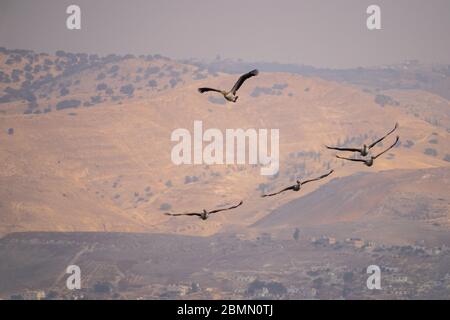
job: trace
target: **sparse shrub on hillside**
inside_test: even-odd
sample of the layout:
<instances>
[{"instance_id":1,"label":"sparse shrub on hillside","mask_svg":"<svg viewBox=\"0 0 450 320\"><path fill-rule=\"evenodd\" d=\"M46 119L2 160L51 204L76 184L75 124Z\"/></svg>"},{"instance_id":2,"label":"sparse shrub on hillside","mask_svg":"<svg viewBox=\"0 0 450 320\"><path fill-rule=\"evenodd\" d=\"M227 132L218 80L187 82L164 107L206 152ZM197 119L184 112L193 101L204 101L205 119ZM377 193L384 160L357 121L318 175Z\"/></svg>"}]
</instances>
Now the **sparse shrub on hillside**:
<instances>
[{"instance_id":1,"label":"sparse shrub on hillside","mask_svg":"<svg viewBox=\"0 0 450 320\"><path fill-rule=\"evenodd\" d=\"M65 100L61 101L56 104L56 109L59 110L73 108L77 108L81 105L81 101L72 99L73 100Z\"/></svg>"},{"instance_id":2,"label":"sparse shrub on hillside","mask_svg":"<svg viewBox=\"0 0 450 320\"><path fill-rule=\"evenodd\" d=\"M97 85L96 88L97 91L102 91L107 89L107 84L105 83L101 83Z\"/></svg>"},{"instance_id":3,"label":"sparse shrub on hillside","mask_svg":"<svg viewBox=\"0 0 450 320\"><path fill-rule=\"evenodd\" d=\"M200 179L196 176L185 176L185 182L183 183L187 184L196 182Z\"/></svg>"},{"instance_id":4,"label":"sparse shrub on hillside","mask_svg":"<svg viewBox=\"0 0 450 320\"><path fill-rule=\"evenodd\" d=\"M170 79L169 83L171 86L171 88L174 88L180 81L181 83L181 80L177 78L174 78Z\"/></svg>"},{"instance_id":5,"label":"sparse shrub on hillside","mask_svg":"<svg viewBox=\"0 0 450 320\"><path fill-rule=\"evenodd\" d=\"M424 154L429 155L435 157L438 155L437 151L435 149L431 148L427 148L424 150Z\"/></svg>"},{"instance_id":6,"label":"sparse shrub on hillside","mask_svg":"<svg viewBox=\"0 0 450 320\"><path fill-rule=\"evenodd\" d=\"M407 148L412 148L410 147L414 146L414 142L410 140L406 140L405 144L404 142L404 147Z\"/></svg>"},{"instance_id":7,"label":"sparse shrub on hillside","mask_svg":"<svg viewBox=\"0 0 450 320\"><path fill-rule=\"evenodd\" d=\"M9 135L13 135L14 133L14 128L8 128L7 133Z\"/></svg>"},{"instance_id":8,"label":"sparse shrub on hillside","mask_svg":"<svg viewBox=\"0 0 450 320\"><path fill-rule=\"evenodd\" d=\"M131 84L127 84L129 85L125 85L120 88L120 92L129 96L133 95L134 91L134 86Z\"/></svg>"},{"instance_id":9,"label":"sparse shrub on hillside","mask_svg":"<svg viewBox=\"0 0 450 320\"><path fill-rule=\"evenodd\" d=\"M36 65L34 68L33 73L36 73L34 74L41 72L42 68L42 66L40 65Z\"/></svg>"},{"instance_id":10,"label":"sparse shrub on hillside","mask_svg":"<svg viewBox=\"0 0 450 320\"><path fill-rule=\"evenodd\" d=\"M179 71L171 70L169 74L169 76L173 77L174 78L179 78L181 74L180 73Z\"/></svg>"},{"instance_id":11,"label":"sparse shrub on hillside","mask_svg":"<svg viewBox=\"0 0 450 320\"><path fill-rule=\"evenodd\" d=\"M209 96L208 99L208 101L214 104L223 105L225 105L226 104L226 100L221 97L211 96Z\"/></svg>"},{"instance_id":12,"label":"sparse shrub on hillside","mask_svg":"<svg viewBox=\"0 0 450 320\"><path fill-rule=\"evenodd\" d=\"M157 81L155 80L149 80L147 86L152 88L156 88L158 85Z\"/></svg>"},{"instance_id":13,"label":"sparse shrub on hillside","mask_svg":"<svg viewBox=\"0 0 450 320\"><path fill-rule=\"evenodd\" d=\"M307 86L304 90L304 92L309 92L310 90L309 86L308 88Z\"/></svg>"},{"instance_id":14,"label":"sparse shrub on hillside","mask_svg":"<svg viewBox=\"0 0 450 320\"><path fill-rule=\"evenodd\" d=\"M444 158L442 159L445 161L450 162L450 154L446 154Z\"/></svg>"},{"instance_id":15,"label":"sparse shrub on hillside","mask_svg":"<svg viewBox=\"0 0 450 320\"><path fill-rule=\"evenodd\" d=\"M11 74L11 78L13 82L19 82L20 80L20 75L22 74L22 70L14 69Z\"/></svg>"},{"instance_id":16,"label":"sparse shrub on hillside","mask_svg":"<svg viewBox=\"0 0 450 320\"><path fill-rule=\"evenodd\" d=\"M171 188L173 185L171 181L172 180L169 180L165 182L165 186L169 188Z\"/></svg>"},{"instance_id":17,"label":"sparse shrub on hillside","mask_svg":"<svg viewBox=\"0 0 450 320\"><path fill-rule=\"evenodd\" d=\"M5 83L10 83L11 81L10 77L9 76L9 75L4 72L0 70L0 82Z\"/></svg>"},{"instance_id":18,"label":"sparse shrub on hillside","mask_svg":"<svg viewBox=\"0 0 450 320\"><path fill-rule=\"evenodd\" d=\"M257 85L251 94L252 97L258 97L261 95L281 95L283 91L279 90L274 90L273 88L267 87L258 87Z\"/></svg>"},{"instance_id":19,"label":"sparse shrub on hillside","mask_svg":"<svg viewBox=\"0 0 450 320\"><path fill-rule=\"evenodd\" d=\"M379 106L383 107L386 105L390 105L395 106L399 105L399 103L389 96L381 94L377 94L379 95L376 95L374 100L376 104L381 105Z\"/></svg>"},{"instance_id":20,"label":"sparse shrub on hillside","mask_svg":"<svg viewBox=\"0 0 450 320\"><path fill-rule=\"evenodd\" d=\"M172 208L171 204L167 203L162 203L159 208L159 210L164 211L170 210Z\"/></svg>"},{"instance_id":21,"label":"sparse shrub on hillside","mask_svg":"<svg viewBox=\"0 0 450 320\"><path fill-rule=\"evenodd\" d=\"M269 184L261 183L260 183L257 188L257 190L263 193L264 193L268 190L269 190L270 185Z\"/></svg>"},{"instance_id":22,"label":"sparse shrub on hillside","mask_svg":"<svg viewBox=\"0 0 450 320\"><path fill-rule=\"evenodd\" d=\"M69 94L69 90L65 87L62 87L60 90L60 96L65 96Z\"/></svg>"},{"instance_id":23,"label":"sparse shrub on hillside","mask_svg":"<svg viewBox=\"0 0 450 320\"><path fill-rule=\"evenodd\" d=\"M39 106L37 102L35 101L30 102L28 103L28 107L30 110L35 109L37 109Z\"/></svg>"},{"instance_id":24,"label":"sparse shrub on hillside","mask_svg":"<svg viewBox=\"0 0 450 320\"><path fill-rule=\"evenodd\" d=\"M288 84L286 83L281 84L275 83L272 87L272 89L279 90L283 90L288 87Z\"/></svg>"},{"instance_id":25,"label":"sparse shrub on hillside","mask_svg":"<svg viewBox=\"0 0 450 320\"><path fill-rule=\"evenodd\" d=\"M113 65L108 71L109 75L110 74L116 73L119 69L119 66L117 65Z\"/></svg>"},{"instance_id":26,"label":"sparse shrub on hillside","mask_svg":"<svg viewBox=\"0 0 450 320\"><path fill-rule=\"evenodd\" d=\"M92 104L96 104L102 102L102 97L98 95L96 96L91 96L91 102Z\"/></svg>"},{"instance_id":27,"label":"sparse shrub on hillside","mask_svg":"<svg viewBox=\"0 0 450 320\"><path fill-rule=\"evenodd\" d=\"M96 80L102 80L106 77L105 73L101 72L103 73L99 73L96 78Z\"/></svg>"},{"instance_id":28,"label":"sparse shrub on hillside","mask_svg":"<svg viewBox=\"0 0 450 320\"><path fill-rule=\"evenodd\" d=\"M428 143L433 144L438 144L438 140L436 139L430 139L428 142Z\"/></svg>"},{"instance_id":29,"label":"sparse shrub on hillside","mask_svg":"<svg viewBox=\"0 0 450 320\"><path fill-rule=\"evenodd\" d=\"M157 74L160 72L160 68L156 66L151 66L147 67L144 73L144 77L147 79L150 75Z\"/></svg>"},{"instance_id":30,"label":"sparse shrub on hillside","mask_svg":"<svg viewBox=\"0 0 450 320\"><path fill-rule=\"evenodd\" d=\"M208 78L206 77L208 76L201 73L196 72L196 73L193 74L193 79L196 80L200 80Z\"/></svg>"},{"instance_id":31,"label":"sparse shrub on hillside","mask_svg":"<svg viewBox=\"0 0 450 320\"><path fill-rule=\"evenodd\" d=\"M107 88L105 91L106 94L108 95L112 95L114 92L112 88Z\"/></svg>"}]
</instances>

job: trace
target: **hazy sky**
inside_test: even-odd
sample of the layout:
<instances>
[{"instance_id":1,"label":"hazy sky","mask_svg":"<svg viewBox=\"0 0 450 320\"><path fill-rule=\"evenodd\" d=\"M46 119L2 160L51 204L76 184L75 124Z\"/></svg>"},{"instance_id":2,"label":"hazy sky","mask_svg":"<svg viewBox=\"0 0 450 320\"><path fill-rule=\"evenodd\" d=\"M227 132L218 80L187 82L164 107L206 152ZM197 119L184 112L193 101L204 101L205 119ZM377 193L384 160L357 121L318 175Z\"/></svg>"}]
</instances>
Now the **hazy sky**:
<instances>
[{"instance_id":1,"label":"hazy sky","mask_svg":"<svg viewBox=\"0 0 450 320\"><path fill-rule=\"evenodd\" d=\"M70 0L0 0L0 46L11 48L29 49L52 53L60 48L67 51L107 54L112 53L154 54L158 53L174 58L213 58L220 54L222 58L239 58L249 61L261 61L304 64L322 67L347 67L376 65L400 62L409 59L418 59L424 62L450 63L450 0L233 0ZM381 7L382 30L369 31L366 26L366 8L374 3ZM66 30L66 7L74 3L81 7L81 30Z\"/></svg>"}]
</instances>

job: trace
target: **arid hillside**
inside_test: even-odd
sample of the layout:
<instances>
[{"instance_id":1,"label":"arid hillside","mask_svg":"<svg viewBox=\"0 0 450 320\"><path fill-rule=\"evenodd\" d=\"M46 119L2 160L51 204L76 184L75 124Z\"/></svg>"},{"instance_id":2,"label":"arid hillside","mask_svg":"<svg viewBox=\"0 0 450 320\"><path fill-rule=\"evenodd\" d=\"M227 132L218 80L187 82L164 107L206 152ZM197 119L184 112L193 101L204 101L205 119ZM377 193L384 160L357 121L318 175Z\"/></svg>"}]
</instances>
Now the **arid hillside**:
<instances>
[{"instance_id":1,"label":"arid hillside","mask_svg":"<svg viewBox=\"0 0 450 320\"><path fill-rule=\"evenodd\" d=\"M282 206L256 223L254 227L259 230L264 229L274 231L278 229L280 233L289 236L285 231L297 227L310 234L325 235L342 238L358 238L383 243L409 245L424 241L430 245L449 243L450 215L450 199L448 191L450 184L450 168L438 168L436 169L404 170L390 170L377 173L358 173L348 177L336 178L313 192L303 197L292 201Z\"/></svg>"},{"instance_id":2,"label":"arid hillside","mask_svg":"<svg viewBox=\"0 0 450 320\"><path fill-rule=\"evenodd\" d=\"M228 88L232 86L238 75L218 72L192 64L175 61L160 56L122 57L112 55L104 58L88 55L58 52L56 56L4 49L0 53L1 78L0 95L0 235L17 231L109 231L178 233L189 235L210 235L220 231L239 230L253 224L284 204L313 192L322 192L320 186L335 178L358 179L360 172L372 172L363 176L367 184L391 178L387 173L376 175L381 171L404 172L405 177L419 175L422 169L445 168L450 167L450 145L448 123L450 107L447 99L417 90L387 92L385 96L348 84L283 72L264 72L245 83L239 92L239 100L236 104L228 103L215 94L199 94L196 89L201 86ZM172 147L171 134L176 128L187 128L193 135L193 122L201 119L204 128L233 129L280 129L280 169L277 175L269 177L262 176L257 165L174 165L170 157ZM323 145L358 146L383 135L393 127L395 122L399 123L400 144L369 167L336 159L334 153ZM263 200L260 195L292 184L298 178L315 177L332 168L336 170L332 177L307 186L299 192ZM207 209L233 204L244 199L244 205L236 210L212 216L207 222L187 217L171 218L162 214L166 211L180 212ZM375 202L366 207L365 201L361 205L361 213L382 206L385 189L380 186L374 192ZM442 182L439 188L417 185L414 193L427 192L426 196L435 197L447 186ZM348 184L342 196L339 188L333 190L337 199L359 189ZM391 136L373 152L378 152L391 143L396 136ZM447 221L439 221L440 228L448 228L448 206ZM347 218L358 220L361 216L356 214ZM421 201L414 197L409 201Z\"/></svg>"}]
</instances>

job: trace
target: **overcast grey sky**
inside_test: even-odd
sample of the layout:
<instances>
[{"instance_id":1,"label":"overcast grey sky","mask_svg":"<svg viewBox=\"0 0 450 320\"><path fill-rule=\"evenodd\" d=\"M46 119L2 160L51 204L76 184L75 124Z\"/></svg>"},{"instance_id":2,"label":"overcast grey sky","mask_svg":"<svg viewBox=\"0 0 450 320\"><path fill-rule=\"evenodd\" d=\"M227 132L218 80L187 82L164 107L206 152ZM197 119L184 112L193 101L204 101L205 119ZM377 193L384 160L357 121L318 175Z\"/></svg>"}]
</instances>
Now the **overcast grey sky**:
<instances>
[{"instance_id":1,"label":"overcast grey sky","mask_svg":"<svg viewBox=\"0 0 450 320\"><path fill-rule=\"evenodd\" d=\"M139 54L158 53L174 58L213 58L219 54L224 58L240 58L244 60L303 64L321 67L344 67L369 66L399 62L409 59L418 59L424 62L450 63L450 0L233 0L94 0L0 0L0 45L10 48L30 49L51 53L59 49L75 52L100 53L128 53ZM72 3L81 6L82 30L66 30L66 7ZM366 9L371 3L381 6L382 30L370 31L366 28Z\"/></svg>"}]
</instances>

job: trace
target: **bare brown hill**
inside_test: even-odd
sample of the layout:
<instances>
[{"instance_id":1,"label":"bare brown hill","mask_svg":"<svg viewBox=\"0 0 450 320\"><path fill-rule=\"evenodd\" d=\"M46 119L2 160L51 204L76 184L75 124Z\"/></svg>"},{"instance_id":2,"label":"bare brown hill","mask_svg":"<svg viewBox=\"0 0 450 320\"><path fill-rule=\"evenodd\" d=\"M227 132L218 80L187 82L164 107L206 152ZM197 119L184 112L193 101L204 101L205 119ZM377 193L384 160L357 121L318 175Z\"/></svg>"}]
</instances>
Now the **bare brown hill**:
<instances>
[{"instance_id":1,"label":"bare brown hill","mask_svg":"<svg viewBox=\"0 0 450 320\"><path fill-rule=\"evenodd\" d=\"M0 104L0 233L19 231L143 231L205 235L253 224L278 207L297 197L308 194L326 181L308 185L299 193L286 194L268 201L260 198L261 193L278 189L300 178L312 177L332 168L336 169L335 178L361 172L395 169L416 169L446 167L450 165L448 132L445 127L436 126L396 105L387 104L382 107L375 101L373 94L354 87L316 78L284 73L262 73L244 84L239 93L240 98L236 104L224 103L220 96L197 93L199 86L230 87L236 79L236 75L218 74L190 65L186 65L161 57L143 57L111 58L93 65L88 62L80 72L55 74L56 80L34 87L32 101L4 92L9 100ZM278 176L262 177L258 167L247 165L174 165L169 156L174 143L170 141L171 132L179 127L193 131L194 120L202 120L204 128L233 129L259 128L280 130L280 170ZM324 149L324 144L358 145L384 134L398 120L401 144L383 157L371 168L336 160L334 152ZM190 218L170 218L161 214L168 210L178 212L215 208L234 203L242 199L246 202L239 209L214 216L206 222ZM74 57L66 54L52 58L53 64L61 65ZM160 70L139 81L135 78L146 70L159 66ZM15 63L7 64L4 59L3 64L11 79ZM169 82L175 75L169 71L178 72L179 81L172 87ZM14 88L22 93L31 92L25 88L18 82ZM157 87L143 85L152 80L158 81ZM76 106L59 102L79 100ZM85 60L81 56L76 56L76 66ZM134 90L122 89L132 81ZM31 65L46 63L43 57ZM70 92L61 97L62 87ZM107 88L113 89L113 95L106 93ZM41 108L49 104L50 112ZM102 71L106 78L97 79ZM104 81L107 87L98 88ZM119 92L120 99L112 99ZM383 150L381 144L375 151ZM100 93L101 99L93 98Z\"/></svg>"},{"instance_id":2,"label":"bare brown hill","mask_svg":"<svg viewBox=\"0 0 450 320\"><path fill-rule=\"evenodd\" d=\"M450 182L450 170L446 168L407 170L389 170L376 173L359 173L346 177L334 179L308 195L292 201L282 206L256 223L254 228L283 232L297 227L314 233L342 238L359 238L380 243L412 244L424 241L429 244L446 243L450 240L448 233L450 226L450 197L448 193Z\"/></svg>"}]
</instances>

